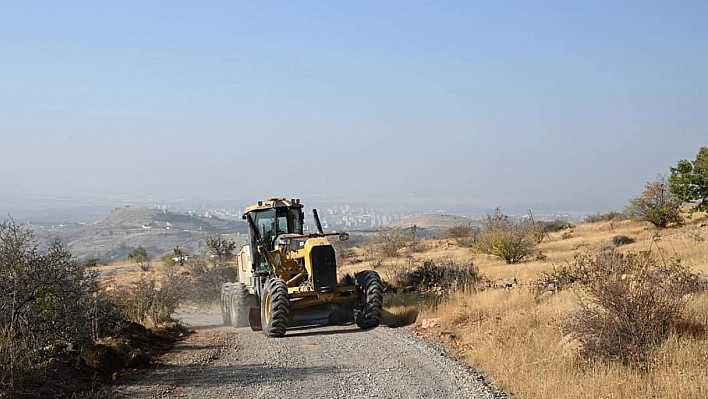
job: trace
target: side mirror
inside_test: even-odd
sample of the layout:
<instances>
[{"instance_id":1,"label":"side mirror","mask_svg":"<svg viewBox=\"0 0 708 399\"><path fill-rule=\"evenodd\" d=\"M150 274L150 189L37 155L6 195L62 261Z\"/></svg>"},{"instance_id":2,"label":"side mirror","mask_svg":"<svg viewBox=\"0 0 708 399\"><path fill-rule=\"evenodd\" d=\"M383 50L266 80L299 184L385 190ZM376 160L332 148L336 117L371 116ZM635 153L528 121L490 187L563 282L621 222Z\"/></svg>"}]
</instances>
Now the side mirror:
<instances>
[{"instance_id":1,"label":"side mirror","mask_svg":"<svg viewBox=\"0 0 708 399\"><path fill-rule=\"evenodd\" d=\"M345 241L349 240L350 237L348 233L345 232L341 232L339 235L339 240L341 241Z\"/></svg>"}]
</instances>

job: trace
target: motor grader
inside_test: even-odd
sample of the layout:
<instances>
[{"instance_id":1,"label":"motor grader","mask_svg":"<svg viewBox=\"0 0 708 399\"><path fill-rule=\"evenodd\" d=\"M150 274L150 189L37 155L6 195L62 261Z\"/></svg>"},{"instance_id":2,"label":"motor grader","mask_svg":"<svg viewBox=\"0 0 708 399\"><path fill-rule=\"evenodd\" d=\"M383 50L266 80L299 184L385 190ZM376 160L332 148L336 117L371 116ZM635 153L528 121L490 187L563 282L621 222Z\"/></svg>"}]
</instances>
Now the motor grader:
<instances>
[{"instance_id":1,"label":"motor grader","mask_svg":"<svg viewBox=\"0 0 708 399\"><path fill-rule=\"evenodd\" d=\"M241 248L236 258L238 282L223 283L221 293L221 310L224 324L239 327L250 326L253 331L263 331L267 337L280 337L284 335L288 327L337 323L354 321L361 329L377 327L381 320L383 301L383 286L379 275L374 271L368 270L357 273L352 281L340 283L338 279L335 252L328 238L337 236L342 242L350 237L344 232L324 233L316 208L312 214L318 232L306 234L303 230L304 222L303 206L299 199L289 199L279 197L266 200L246 208L243 217L249 227L248 244Z\"/></svg>"}]
</instances>

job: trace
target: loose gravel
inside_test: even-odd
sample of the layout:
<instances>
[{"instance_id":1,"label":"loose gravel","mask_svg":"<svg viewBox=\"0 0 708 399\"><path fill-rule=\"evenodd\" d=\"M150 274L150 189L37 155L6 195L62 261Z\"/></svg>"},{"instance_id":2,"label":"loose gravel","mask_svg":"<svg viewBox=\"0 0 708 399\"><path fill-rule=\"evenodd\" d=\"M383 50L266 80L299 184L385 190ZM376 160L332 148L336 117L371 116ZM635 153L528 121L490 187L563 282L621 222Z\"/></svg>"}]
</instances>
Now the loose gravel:
<instances>
[{"instance_id":1,"label":"loose gravel","mask_svg":"<svg viewBox=\"0 0 708 399\"><path fill-rule=\"evenodd\" d=\"M237 329L219 326L221 316L213 314L183 314L182 321L196 329L197 333L179 344L155 369L139 373L127 378L116 390L117 398L308 398L480 398L508 398L505 394L493 388L480 374L461 363L450 358L444 348L415 336L406 330L384 327L363 331L354 326L335 326L290 329L285 337L277 339L266 337L249 329Z\"/></svg>"}]
</instances>

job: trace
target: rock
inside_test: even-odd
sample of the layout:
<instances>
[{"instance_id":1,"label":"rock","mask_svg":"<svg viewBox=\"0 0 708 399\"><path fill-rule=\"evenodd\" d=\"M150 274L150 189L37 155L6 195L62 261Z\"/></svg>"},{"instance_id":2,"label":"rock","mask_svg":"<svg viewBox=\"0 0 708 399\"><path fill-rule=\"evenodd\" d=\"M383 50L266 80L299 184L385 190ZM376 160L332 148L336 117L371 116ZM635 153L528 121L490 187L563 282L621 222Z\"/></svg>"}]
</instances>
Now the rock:
<instances>
[{"instance_id":1,"label":"rock","mask_svg":"<svg viewBox=\"0 0 708 399\"><path fill-rule=\"evenodd\" d=\"M118 371L123 368L123 360L118 352L114 348L104 345L98 344L93 347L89 348L82 353L82 358L86 365L95 370L102 373L109 374L113 372Z\"/></svg>"},{"instance_id":2,"label":"rock","mask_svg":"<svg viewBox=\"0 0 708 399\"><path fill-rule=\"evenodd\" d=\"M708 273L705 273L705 272L698 276L698 283L701 289L704 290L708 290Z\"/></svg>"},{"instance_id":3,"label":"rock","mask_svg":"<svg viewBox=\"0 0 708 399\"><path fill-rule=\"evenodd\" d=\"M545 291L539 295L538 298L540 300L544 300L554 295L555 293L555 291Z\"/></svg>"},{"instance_id":4,"label":"rock","mask_svg":"<svg viewBox=\"0 0 708 399\"><path fill-rule=\"evenodd\" d=\"M428 329L433 328L439 326L440 320L440 318L433 318L429 319L424 319L421 323L421 327L424 329Z\"/></svg>"},{"instance_id":5,"label":"rock","mask_svg":"<svg viewBox=\"0 0 708 399\"><path fill-rule=\"evenodd\" d=\"M384 288L384 293L389 293L396 294L397 292L397 288L390 285L385 285Z\"/></svg>"},{"instance_id":6,"label":"rock","mask_svg":"<svg viewBox=\"0 0 708 399\"><path fill-rule=\"evenodd\" d=\"M504 280L504 287L507 288L513 288L517 286L518 284L518 282L516 278L515 277L513 278L508 278Z\"/></svg>"},{"instance_id":7,"label":"rock","mask_svg":"<svg viewBox=\"0 0 708 399\"><path fill-rule=\"evenodd\" d=\"M149 364L150 360L150 356L140 349L138 348L129 353L127 361L125 367L128 368L137 368L145 366Z\"/></svg>"}]
</instances>

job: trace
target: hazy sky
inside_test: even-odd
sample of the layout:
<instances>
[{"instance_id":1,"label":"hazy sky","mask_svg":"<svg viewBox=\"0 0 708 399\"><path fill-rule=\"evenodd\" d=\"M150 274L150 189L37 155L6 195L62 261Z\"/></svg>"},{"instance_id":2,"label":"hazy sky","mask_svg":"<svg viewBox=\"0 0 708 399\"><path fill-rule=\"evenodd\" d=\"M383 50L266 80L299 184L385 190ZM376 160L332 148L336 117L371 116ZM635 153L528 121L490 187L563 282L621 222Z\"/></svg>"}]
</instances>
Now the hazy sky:
<instances>
[{"instance_id":1,"label":"hazy sky","mask_svg":"<svg viewBox=\"0 0 708 399\"><path fill-rule=\"evenodd\" d=\"M0 192L58 194L196 196L255 198L270 195L375 198L432 198L450 196L487 206L534 203L597 204L598 208L622 206L650 180L683 158L693 158L701 145L708 145L708 1L618 2L446 1L196 2L90 1L0 1Z\"/></svg>"}]
</instances>

